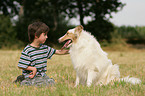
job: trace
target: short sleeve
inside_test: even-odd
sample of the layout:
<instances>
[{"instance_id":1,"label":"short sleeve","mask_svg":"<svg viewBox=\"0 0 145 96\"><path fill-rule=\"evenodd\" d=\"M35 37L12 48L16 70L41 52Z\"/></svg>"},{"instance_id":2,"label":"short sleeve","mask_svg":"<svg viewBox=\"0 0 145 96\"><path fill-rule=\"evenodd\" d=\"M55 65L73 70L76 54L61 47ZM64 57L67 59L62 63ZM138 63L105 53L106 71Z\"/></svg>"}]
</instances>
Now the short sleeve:
<instances>
[{"instance_id":1,"label":"short sleeve","mask_svg":"<svg viewBox=\"0 0 145 96\"><path fill-rule=\"evenodd\" d=\"M51 59L51 58L53 55L54 53L55 55L56 49L54 49L48 46L48 52L47 59Z\"/></svg>"},{"instance_id":2,"label":"short sleeve","mask_svg":"<svg viewBox=\"0 0 145 96\"><path fill-rule=\"evenodd\" d=\"M26 68L30 65L31 61L30 56L28 56L28 54L24 52L22 52L21 55L18 65L18 67L25 68Z\"/></svg>"}]
</instances>

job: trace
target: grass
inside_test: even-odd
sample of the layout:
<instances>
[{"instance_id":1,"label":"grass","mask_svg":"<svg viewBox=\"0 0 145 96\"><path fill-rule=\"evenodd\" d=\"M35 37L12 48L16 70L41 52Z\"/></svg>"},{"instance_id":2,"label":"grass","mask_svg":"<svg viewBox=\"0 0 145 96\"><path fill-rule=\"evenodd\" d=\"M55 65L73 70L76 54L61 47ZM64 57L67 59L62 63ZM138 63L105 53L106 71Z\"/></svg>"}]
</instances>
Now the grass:
<instances>
[{"instance_id":1,"label":"grass","mask_svg":"<svg viewBox=\"0 0 145 96\"><path fill-rule=\"evenodd\" d=\"M122 82L114 82L114 84L109 84L105 86L94 86L88 87L83 85L79 85L79 86L75 88L74 86L75 78L75 72L72 65L71 60L69 55L60 56L56 55L53 56L51 60L48 60L47 75L55 79L56 83L54 86L50 87L46 87L42 86L43 87L27 86L21 86L18 84L14 84L13 82L16 78L17 76L21 74L21 70L17 68L17 64L19 60L21 52L21 50L0 50L0 74L1 72L0 79L0 96L51 96L145 96L145 50L134 50L130 49L132 50L118 51L106 50L107 54L108 52L108 57L112 60L113 64L118 64L120 67L121 78L129 75L135 77L140 78L142 82L141 84L137 85L132 85L128 83Z\"/></svg>"}]
</instances>

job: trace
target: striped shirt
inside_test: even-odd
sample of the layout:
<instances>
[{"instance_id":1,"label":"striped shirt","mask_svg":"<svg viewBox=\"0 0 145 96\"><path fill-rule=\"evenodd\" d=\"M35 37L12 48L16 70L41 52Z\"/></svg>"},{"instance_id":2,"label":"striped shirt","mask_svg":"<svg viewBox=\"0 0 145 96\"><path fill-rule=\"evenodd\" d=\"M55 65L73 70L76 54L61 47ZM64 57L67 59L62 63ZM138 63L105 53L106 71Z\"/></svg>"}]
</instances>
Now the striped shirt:
<instances>
[{"instance_id":1,"label":"striped shirt","mask_svg":"<svg viewBox=\"0 0 145 96\"><path fill-rule=\"evenodd\" d=\"M37 72L36 75L41 75L43 76L47 70L47 59L51 59L52 55L54 54L56 50L46 45L42 45L38 48L32 47L32 46L28 44L24 49L21 54L20 61L19 59L18 67L24 68L24 69L28 67L29 66L35 67L37 68ZM25 70L22 69L22 74L26 76L26 75L30 75L28 74L32 72L33 71Z\"/></svg>"}]
</instances>

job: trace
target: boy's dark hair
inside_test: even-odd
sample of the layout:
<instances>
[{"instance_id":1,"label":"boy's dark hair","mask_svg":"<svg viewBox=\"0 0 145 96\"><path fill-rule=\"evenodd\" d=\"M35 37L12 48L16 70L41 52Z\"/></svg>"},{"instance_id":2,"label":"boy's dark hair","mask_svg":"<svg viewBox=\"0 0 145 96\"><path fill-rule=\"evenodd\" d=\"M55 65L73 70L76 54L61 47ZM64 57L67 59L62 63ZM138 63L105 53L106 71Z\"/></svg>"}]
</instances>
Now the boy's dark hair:
<instances>
[{"instance_id":1,"label":"boy's dark hair","mask_svg":"<svg viewBox=\"0 0 145 96\"><path fill-rule=\"evenodd\" d=\"M32 42L33 42L33 41L35 37L35 34L39 39L40 34L43 33L47 33L49 30L49 28L45 23L41 22L37 21L39 22L35 22L29 25L28 28L28 33L29 41Z\"/></svg>"}]
</instances>

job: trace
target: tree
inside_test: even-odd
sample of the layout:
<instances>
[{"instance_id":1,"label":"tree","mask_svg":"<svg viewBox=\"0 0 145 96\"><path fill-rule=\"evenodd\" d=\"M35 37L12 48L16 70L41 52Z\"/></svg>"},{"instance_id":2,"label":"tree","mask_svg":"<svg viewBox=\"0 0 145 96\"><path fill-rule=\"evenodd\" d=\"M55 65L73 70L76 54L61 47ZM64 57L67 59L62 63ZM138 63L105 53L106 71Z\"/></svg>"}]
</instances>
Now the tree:
<instances>
[{"instance_id":1,"label":"tree","mask_svg":"<svg viewBox=\"0 0 145 96\"><path fill-rule=\"evenodd\" d=\"M39 20L46 23L50 28L51 29L49 33L52 36L50 37L56 36L53 38L58 38L59 35L63 34L63 32L58 32L60 33L55 34L56 31L60 31L57 29L60 28L59 26L61 26L62 29L67 29L67 22L64 23L64 26L62 26L58 24L63 24L59 22L65 21L64 17L74 18L78 16L79 14L80 18L80 22L84 27L86 29L91 32L94 35L100 40L104 40L104 39L109 41L109 40L111 37L110 33L114 30L113 25L105 16L107 13L110 17L108 18L111 18L111 13L119 11L118 8L122 8L124 5L118 0L23 0L25 1L21 4L24 6L24 13L23 17L21 17L19 22L18 25L19 26L20 24L26 26L24 27L19 31L17 31L18 33L17 37L22 40L26 41L27 39L27 38L23 37L28 35L26 34L22 37L21 36L21 32L24 33L27 31L27 26L34 21ZM84 17L85 17L88 16L92 17L92 21L90 22L86 25L84 23ZM26 24L21 24L23 22ZM93 32L92 30L93 28Z\"/></svg>"},{"instance_id":2,"label":"tree","mask_svg":"<svg viewBox=\"0 0 145 96\"><path fill-rule=\"evenodd\" d=\"M65 15L69 16L71 18L77 17L78 14L80 17L80 21L83 26L84 22L83 21L84 17L89 16L91 16L93 20L100 18L104 18L104 19L106 18L105 15L108 14L110 19L111 17L112 19L111 13L113 12L117 12L121 9L123 8L124 4L123 4L118 0L65 0L64 2L63 0L63 5L65 5L64 7L60 8L61 11L65 13Z\"/></svg>"},{"instance_id":3,"label":"tree","mask_svg":"<svg viewBox=\"0 0 145 96\"><path fill-rule=\"evenodd\" d=\"M12 24L10 20L10 17L8 16L0 15L0 26L1 24L0 29L0 48L4 46L8 46L10 43L14 43L16 35L16 33L14 31L14 26L13 28Z\"/></svg>"},{"instance_id":4,"label":"tree","mask_svg":"<svg viewBox=\"0 0 145 96\"><path fill-rule=\"evenodd\" d=\"M18 4L22 2L22 0L1 0L0 3L0 12L2 12L2 14L7 16L8 15L12 17L18 14L19 10L18 12L19 8Z\"/></svg>"},{"instance_id":5,"label":"tree","mask_svg":"<svg viewBox=\"0 0 145 96\"><path fill-rule=\"evenodd\" d=\"M102 40L104 39L109 41L111 38L111 32L113 32L114 27L112 23L110 21L109 23L109 18L112 18L111 13L113 12L117 12L123 8L124 4L123 4L118 0L68 0L66 1L71 1L64 7L66 8L62 9L66 15L68 15L70 18L75 17L78 15L80 16L80 21L81 25L83 25L88 31L92 32L97 38L97 39ZM85 16L89 16L92 17L92 21L90 22L86 25L85 25L83 20ZM108 18L104 17L107 15L108 15ZM66 9L67 7L67 11ZM93 29L93 32L92 31Z\"/></svg>"},{"instance_id":6,"label":"tree","mask_svg":"<svg viewBox=\"0 0 145 96\"><path fill-rule=\"evenodd\" d=\"M20 16L19 21L17 23L17 37L20 41L21 40L25 42L28 42L28 39L27 28L29 24L35 21L41 21L47 24L50 28L48 41L52 42L55 43L53 42L58 42L58 40L57 40L67 29L68 23L67 25L68 21L65 20L65 16L62 14L61 13L59 9L63 6L60 6L62 2L62 0L25 0L22 4L24 12L23 16ZM23 36L21 35L22 33L23 35ZM57 35L56 33L57 31Z\"/></svg>"}]
</instances>

